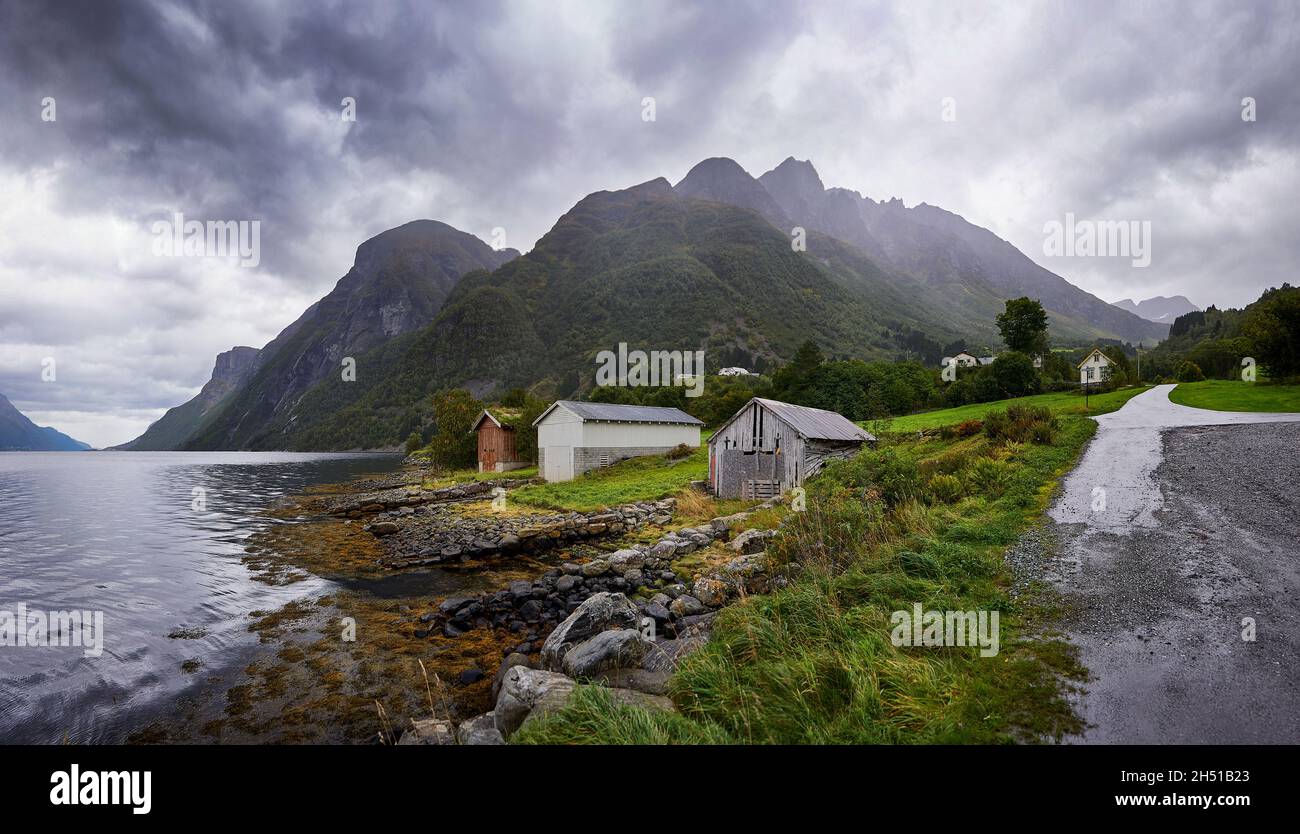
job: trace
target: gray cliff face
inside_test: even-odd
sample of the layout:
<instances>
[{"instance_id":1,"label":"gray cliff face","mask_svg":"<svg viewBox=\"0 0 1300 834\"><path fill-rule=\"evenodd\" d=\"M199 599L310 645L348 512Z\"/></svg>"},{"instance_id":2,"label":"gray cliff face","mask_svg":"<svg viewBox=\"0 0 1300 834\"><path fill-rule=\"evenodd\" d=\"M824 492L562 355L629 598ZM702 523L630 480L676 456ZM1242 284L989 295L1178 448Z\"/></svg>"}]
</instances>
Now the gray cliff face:
<instances>
[{"instance_id":1,"label":"gray cliff face","mask_svg":"<svg viewBox=\"0 0 1300 834\"><path fill-rule=\"evenodd\" d=\"M170 409L138 438L113 449L120 451L163 451L175 449L197 430L229 394L243 383L257 367L262 353L258 348L237 346L218 355L210 379L196 396L182 405Z\"/></svg>"},{"instance_id":2,"label":"gray cliff face","mask_svg":"<svg viewBox=\"0 0 1300 834\"><path fill-rule=\"evenodd\" d=\"M463 274L478 270L491 270L519 255L514 249L496 251L477 238L438 221L418 220L382 233L359 245L353 265L332 290L265 347L251 376L221 404L220 409L181 444L187 449L277 448L277 436L291 418L292 408L309 388L330 377L342 378L344 358L355 358L395 337L422 328L432 321Z\"/></svg>"}]
</instances>

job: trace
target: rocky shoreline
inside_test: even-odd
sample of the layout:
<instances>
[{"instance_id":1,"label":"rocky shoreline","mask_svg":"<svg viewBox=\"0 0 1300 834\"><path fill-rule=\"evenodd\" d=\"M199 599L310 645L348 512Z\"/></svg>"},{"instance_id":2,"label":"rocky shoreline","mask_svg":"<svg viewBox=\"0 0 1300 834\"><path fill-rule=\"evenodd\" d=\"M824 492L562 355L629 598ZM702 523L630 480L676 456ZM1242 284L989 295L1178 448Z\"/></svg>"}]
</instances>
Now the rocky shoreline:
<instances>
[{"instance_id":1,"label":"rocky shoreline","mask_svg":"<svg viewBox=\"0 0 1300 834\"><path fill-rule=\"evenodd\" d=\"M493 680L493 710L460 723L446 717L413 721L398 744L502 744L530 721L562 708L580 683L603 685L617 702L664 710L676 708L666 695L670 678L682 659L707 641L713 620L723 606L749 593L765 593L785 580L769 574L764 545L778 531L751 529L731 535L752 513L742 512L671 532L653 544L625 548L583 564L567 563L531 581L516 581L506 589L474 596L451 596L420 618L431 633L454 638L476 629L507 629L525 638L505 656ZM680 576L670 567L674 558L723 540L734 555L719 569L692 577ZM635 602L626 593L650 597Z\"/></svg>"},{"instance_id":2,"label":"rocky shoreline","mask_svg":"<svg viewBox=\"0 0 1300 834\"><path fill-rule=\"evenodd\" d=\"M377 515L364 529L383 539L385 551L381 564L393 570L507 556L522 552L537 553L571 545L578 541L618 536L641 528L648 524L664 525L671 521L674 507L670 501L631 504L591 513L533 514L519 516L499 515L469 515L456 513L445 507L429 504L416 508L406 506Z\"/></svg>"},{"instance_id":3,"label":"rocky shoreline","mask_svg":"<svg viewBox=\"0 0 1300 834\"><path fill-rule=\"evenodd\" d=\"M323 487L277 503L271 514L295 523L277 524L249 543L248 563L267 584L284 584L299 576L319 576L339 585L328 595L254 613L249 626L264 647L233 680L209 680L176 714L142 729L138 739L194 743L501 743L526 723L559 708L581 683L602 685L621 703L673 710L668 684L680 661L706 642L720 608L747 594L765 592L785 579L769 573L765 549L776 530L766 530L780 520L773 501L709 519L714 499L644 501L582 513L534 509L512 500L504 513L488 501L530 481L510 478L431 486L439 474L414 465L402 472ZM356 637L340 637L352 622Z\"/></svg>"}]
</instances>

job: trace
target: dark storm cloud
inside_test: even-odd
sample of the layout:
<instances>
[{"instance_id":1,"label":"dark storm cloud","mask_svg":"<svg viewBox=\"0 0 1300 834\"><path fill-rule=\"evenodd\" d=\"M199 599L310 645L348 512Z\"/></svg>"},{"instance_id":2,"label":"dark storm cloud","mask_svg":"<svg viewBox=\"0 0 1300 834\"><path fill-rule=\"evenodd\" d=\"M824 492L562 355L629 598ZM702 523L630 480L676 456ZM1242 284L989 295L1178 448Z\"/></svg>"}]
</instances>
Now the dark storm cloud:
<instances>
[{"instance_id":1,"label":"dark storm cloud","mask_svg":"<svg viewBox=\"0 0 1300 834\"><path fill-rule=\"evenodd\" d=\"M0 127L0 264L0 390L29 409L112 414L114 433L182 400L208 377L214 353L239 343L261 345L333 285L364 238L419 216L440 219L485 238L500 225L509 244L525 250L583 195L663 176L675 181L704 156L733 155L756 176L790 155L814 160L828 185L944 206L1003 235L1036 260L1105 298L1184 292L1199 303L1245 304L1266 285L1288 279L1300 253L1294 192L1300 184L1297 6L1283 3L720 3L136 2L0 3L0 98L10 110ZM149 256L149 224L175 211L194 219L259 219L262 223L262 264L244 271ZM1126 260L1046 259L1041 226L1067 212L1099 219L1152 220L1155 234L1153 266L1135 271ZM60 386L41 385L32 368L51 352L61 357ZM939 99L957 100L958 122L939 121ZM58 122L40 122L40 100L57 99ZM1258 100L1258 122L1240 120L1245 95ZM357 122L340 120L342 98L356 99ZM640 119L645 96L657 100L656 121Z\"/></svg>"}]
</instances>

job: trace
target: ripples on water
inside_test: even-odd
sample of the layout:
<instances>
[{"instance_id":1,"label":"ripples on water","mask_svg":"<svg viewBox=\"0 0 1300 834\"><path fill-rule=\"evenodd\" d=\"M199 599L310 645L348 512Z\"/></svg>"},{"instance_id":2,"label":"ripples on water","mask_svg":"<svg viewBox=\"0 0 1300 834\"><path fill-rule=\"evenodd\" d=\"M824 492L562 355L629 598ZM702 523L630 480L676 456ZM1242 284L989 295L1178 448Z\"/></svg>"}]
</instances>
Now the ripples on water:
<instances>
[{"instance_id":1,"label":"ripples on water","mask_svg":"<svg viewBox=\"0 0 1300 834\"><path fill-rule=\"evenodd\" d=\"M236 662L258 639L247 631L250 611L273 609L326 586L316 578L281 589L253 581L241 561L246 538L276 521L259 515L280 496L297 493L311 485L344 481L358 474L391 471L401 465L398 456L278 453L0 453L0 610L14 611L19 603L44 611L103 610L106 651L99 658L85 657L81 648L0 647L0 742L116 742L138 726L141 714L169 701L210 673ZM204 664L195 675L182 675L179 664L194 657ZM168 638L177 629L201 630L198 639ZM205 510L193 510L195 487L205 490Z\"/></svg>"}]
</instances>

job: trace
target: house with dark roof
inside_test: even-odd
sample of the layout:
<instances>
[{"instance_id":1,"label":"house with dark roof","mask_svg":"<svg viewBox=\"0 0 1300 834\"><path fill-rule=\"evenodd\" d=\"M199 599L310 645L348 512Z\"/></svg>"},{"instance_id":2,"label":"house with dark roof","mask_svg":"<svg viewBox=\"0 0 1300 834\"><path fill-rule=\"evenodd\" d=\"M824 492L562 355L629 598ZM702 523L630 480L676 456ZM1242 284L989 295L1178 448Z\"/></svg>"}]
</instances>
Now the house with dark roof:
<instances>
[{"instance_id":1,"label":"house with dark roof","mask_svg":"<svg viewBox=\"0 0 1300 834\"><path fill-rule=\"evenodd\" d=\"M709 485L714 494L726 498L763 499L776 496L814 476L827 461L853 457L865 443L874 443L876 438L836 412L754 397L709 438Z\"/></svg>"},{"instance_id":2,"label":"house with dark roof","mask_svg":"<svg viewBox=\"0 0 1300 834\"><path fill-rule=\"evenodd\" d=\"M663 453L680 445L699 447L702 422L677 408L582 402L561 400L554 403L536 419L539 473L548 481L566 481L591 470L633 457Z\"/></svg>"}]
</instances>

